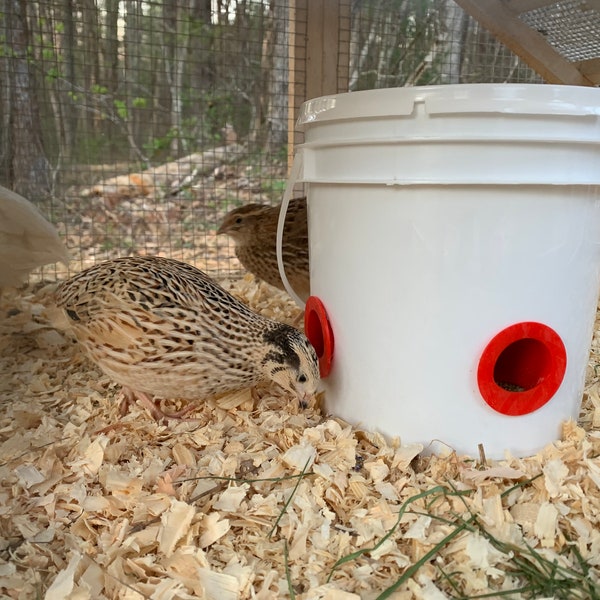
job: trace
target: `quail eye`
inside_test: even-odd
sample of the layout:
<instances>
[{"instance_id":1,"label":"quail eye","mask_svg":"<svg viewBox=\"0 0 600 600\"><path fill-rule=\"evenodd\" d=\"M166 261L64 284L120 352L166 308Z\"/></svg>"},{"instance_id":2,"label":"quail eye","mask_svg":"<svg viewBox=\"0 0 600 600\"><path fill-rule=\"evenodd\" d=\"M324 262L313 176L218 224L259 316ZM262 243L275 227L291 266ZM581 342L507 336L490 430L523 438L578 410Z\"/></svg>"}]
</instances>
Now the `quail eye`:
<instances>
[{"instance_id":1,"label":"quail eye","mask_svg":"<svg viewBox=\"0 0 600 600\"><path fill-rule=\"evenodd\" d=\"M241 217L237 217L235 222L237 223L235 224L241 224L243 220Z\"/></svg>"},{"instance_id":2,"label":"quail eye","mask_svg":"<svg viewBox=\"0 0 600 600\"><path fill-rule=\"evenodd\" d=\"M307 379L306 375L302 374L298 377L298 382L303 383L307 381Z\"/></svg>"}]
</instances>

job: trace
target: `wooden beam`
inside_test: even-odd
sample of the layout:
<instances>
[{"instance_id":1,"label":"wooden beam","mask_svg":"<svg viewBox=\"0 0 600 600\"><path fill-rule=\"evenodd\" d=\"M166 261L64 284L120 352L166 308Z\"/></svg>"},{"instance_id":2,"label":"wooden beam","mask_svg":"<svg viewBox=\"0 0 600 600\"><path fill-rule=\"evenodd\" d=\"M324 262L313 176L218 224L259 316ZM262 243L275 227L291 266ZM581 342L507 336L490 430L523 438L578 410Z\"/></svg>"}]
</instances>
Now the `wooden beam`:
<instances>
[{"instance_id":1,"label":"wooden beam","mask_svg":"<svg viewBox=\"0 0 600 600\"><path fill-rule=\"evenodd\" d=\"M585 76L591 80L596 84L600 84L600 58L596 58L574 63L580 72Z\"/></svg>"},{"instance_id":2,"label":"wooden beam","mask_svg":"<svg viewBox=\"0 0 600 600\"><path fill-rule=\"evenodd\" d=\"M340 50L340 20L343 14L343 7L348 7L348 2L343 0L311 0L308 4L307 23L307 62L306 66L307 76L306 93L308 99L339 92L338 79L338 57Z\"/></svg>"},{"instance_id":3,"label":"wooden beam","mask_svg":"<svg viewBox=\"0 0 600 600\"><path fill-rule=\"evenodd\" d=\"M302 133L295 132L295 124L301 104L306 100L321 96L347 91L348 83L351 0L290 0L290 30L288 112L288 166L290 166L295 146L303 141Z\"/></svg>"},{"instance_id":4,"label":"wooden beam","mask_svg":"<svg viewBox=\"0 0 600 600\"><path fill-rule=\"evenodd\" d=\"M455 0L455 2L493 34L499 40L525 61L547 81L553 83L588 86L593 86L594 82L579 71L575 65L567 60L550 45L541 34L533 30L523 23L505 2L497 0Z\"/></svg>"},{"instance_id":5,"label":"wooden beam","mask_svg":"<svg viewBox=\"0 0 600 600\"><path fill-rule=\"evenodd\" d=\"M294 130L300 107L306 96L306 58L307 36L306 28L307 22L308 0L290 0L289 7L289 71L288 88L288 146L287 150L288 162L288 172L291 167L294 154L295 145L303 141L303 136Z\"/></svg>"},{"instance_id":6,"label":"wooden beam","mask_svg":"<svg viewBox=\"0 0 600 600\"><path fill-rule=\"evenodd\" d=\"M349 82L351 27L351 12L352 0L339 0L340 5L339 22L338 60L337 71L337 93L349 92Z\"/></svg>"}]
</instances>

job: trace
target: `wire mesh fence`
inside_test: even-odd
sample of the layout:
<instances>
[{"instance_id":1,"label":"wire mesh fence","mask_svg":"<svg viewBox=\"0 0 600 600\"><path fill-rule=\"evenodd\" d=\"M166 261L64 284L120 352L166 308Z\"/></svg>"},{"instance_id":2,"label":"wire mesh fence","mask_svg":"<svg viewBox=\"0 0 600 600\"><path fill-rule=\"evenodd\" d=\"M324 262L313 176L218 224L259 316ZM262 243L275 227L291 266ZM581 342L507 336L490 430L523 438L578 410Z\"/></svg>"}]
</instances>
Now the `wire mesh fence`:
<instances>
[{"instance_id":1,"label":"wire mesh fence","mask_svg":"<svg viewBox=\"0 0 600 600\"><path fill-rule=\"evenodd\" d=\"M288 131L296 115L293 107L305 97L311 67L306 31L321 25L306 0L39 0L0 0L2 37L0 67L0 183L30 198L56 225L71 251L71 272L103 259L130 254L160 254L186 260L217 276L230 276L240 271L229 239L215 234L228 209L250 202L276 204L283 194L288 164ZM328 0L336 10L335 33L337 45L333 53L336 74L331 86L340 92L384 87L479 82L540 82L538 76L449 0Z\"/></svg>"}]
</instances>

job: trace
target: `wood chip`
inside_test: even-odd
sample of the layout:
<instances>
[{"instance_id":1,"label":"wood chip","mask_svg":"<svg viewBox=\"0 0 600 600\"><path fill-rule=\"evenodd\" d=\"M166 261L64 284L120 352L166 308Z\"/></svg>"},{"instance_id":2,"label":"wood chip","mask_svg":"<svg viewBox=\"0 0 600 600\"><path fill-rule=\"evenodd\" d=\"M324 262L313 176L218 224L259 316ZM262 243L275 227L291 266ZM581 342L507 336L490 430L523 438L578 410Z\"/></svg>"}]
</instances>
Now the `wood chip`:
<instances>
[{"instance_id":1,"label":"wood chip","mask_svg":"<svg viewBox=\"0 0 600 600\"><path fill-rule=\"evenodd\" d=\"M158 537L159 551L168 557L172 555L174 551L176 543L186 534L195 514L195 509L187 503L172 499L170 508L161 515L161 526Z\"/></svg>"}]
</instances>

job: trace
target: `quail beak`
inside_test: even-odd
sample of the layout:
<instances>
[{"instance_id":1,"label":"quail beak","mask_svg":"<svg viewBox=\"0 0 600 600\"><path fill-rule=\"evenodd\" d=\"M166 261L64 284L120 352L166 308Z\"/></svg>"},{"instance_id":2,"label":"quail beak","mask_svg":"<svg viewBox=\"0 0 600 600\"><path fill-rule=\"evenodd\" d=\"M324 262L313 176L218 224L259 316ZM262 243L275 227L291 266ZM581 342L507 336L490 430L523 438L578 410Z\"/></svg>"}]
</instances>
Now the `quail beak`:
<instances>
[{"instance_id":1,"label":"quail beak","mask_svg":"<svg viewBox=\"0 0 600 600\"><path fill-rule=\"evenodd\" d=\"M314 394L310 394L305 392L301 394L298 394L299 406L302 410L308 408L310 401L314 396Z\"/></svg>"}]
</instances>

